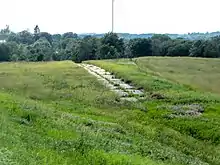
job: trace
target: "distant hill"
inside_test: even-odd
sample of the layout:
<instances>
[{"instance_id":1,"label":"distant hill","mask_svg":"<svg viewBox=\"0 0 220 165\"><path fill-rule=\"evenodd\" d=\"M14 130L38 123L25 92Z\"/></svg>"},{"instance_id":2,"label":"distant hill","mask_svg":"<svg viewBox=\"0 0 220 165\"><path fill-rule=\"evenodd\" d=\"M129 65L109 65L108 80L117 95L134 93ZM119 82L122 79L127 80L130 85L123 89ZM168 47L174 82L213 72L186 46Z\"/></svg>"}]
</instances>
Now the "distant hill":
<instances>
[{"instance_id":1,"label":"distant hill","mask_svg":"<svg viewBox=\"0 0 220 165\"><path fill-rule=\"evenodd\" d=\"M220 34L219 30L218 32L204 33L196 33L180 34L165 34L167 35L173 39L180 38L188 39L191 40L204 39L208 39L212 37L220 35ZM138 34L122 33L118 33L119 37L121 37L125 39L142 38L148 38L152 37L155 33ZM89 35L100 38L104 36L103 32L102 34L91 33L87 33L85 34L79 34L79 37L83 37Z\"/></svg>"},{"instance_id":2,"label":"distant hill","mask_svg":"<svg viewBox=\"0 0 220 165\"><path fill-rule=\"evenodd\" d=\"M212 37L219 36L220 36L220 31L216 31L218 32L204 33L197 33L179 34L165 34L167 35L171 38L173 39L180 38L191 40L206 39L208 39ZM152 36L157 33L149 33L139 34L121 33L117 33L119 37L126 39L143 38L148 38L152 37ZM89 35L95 37L100 38L104 36L106 34L102 33L98 34L99 33L85 33L81 34L78 34L79 37L82 38ZM0 40L5 40L7 39L8 35L4 34L0 34Z\"/></svg>"}]
</instances>

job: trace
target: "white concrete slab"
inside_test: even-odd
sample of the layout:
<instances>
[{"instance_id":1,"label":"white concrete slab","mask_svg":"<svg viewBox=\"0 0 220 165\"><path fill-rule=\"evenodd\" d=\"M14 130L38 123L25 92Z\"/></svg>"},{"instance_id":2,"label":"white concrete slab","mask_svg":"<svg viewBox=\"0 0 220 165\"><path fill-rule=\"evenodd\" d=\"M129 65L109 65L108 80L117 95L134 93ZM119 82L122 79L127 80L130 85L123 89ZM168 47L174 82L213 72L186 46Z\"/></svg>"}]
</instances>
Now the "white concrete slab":
<instances>
[{"instance_id":1,"label":"white concrete slab","mask_svg":"<svg viewBox=\"0 0 220 165\"><path fill-rule=\"evenodd\" d=\"M128 89L134 89L134 87L130 85L125 83L120 83L122 84L119 84L121 88Z\"/></svg>"},{"instance_id":2,"label":"white concrete slab","mask_svg":"<svg viewBox=\"0 0 220 165\"><path fill-rule=\"evenodd\" d=\"M135 87L126 83L119 79L115 78L116 77L109 72L107 72L103 69L93 65L89 64L78 64L78 66L80 66L87 70L90 74L94 75L100 81L102 81L103 85L104 85L108 88L113 91L121 97L122 97L121 100L129 101L131 102L135 102L139 100L138 98L133 97L129 97L128 98L129 94L140 96L140 100L144 94L145 93L140 90L136 90L134 89Z\"/></svg>"},{"instance_id":3,"label":"white concrete slab","mask_svg":"<svg viewBox=\"0 0 220 165\"><path fill-rule=\"evenodd\" d=\"M126 101L133 102L137 102L139 100L137 98L131 97L123 97L125 98L120 98L121 100Z\"/></svg>"},{"instance_id":4,"label":"white concrete slab","mask_svg":"<svg viewBox=\"0 0 220 165\"><path fill-rule=\"evenodd\" d=\"M139 90L134 90L130 89L126 91L128 91L128 92L134 95L144 95L144 93L143 92Z\"/></svg>"},{"instance_id":5,"label":"white concrete slab","mask_svg":"<svg viewBox=\"0 0 220 165\"><path fill-rule=\"evenodd\" d=\"M121 97L126 97L130 95L128 93L123 91L124 90L117 89L113 91L115 92Z\"/></svg>"}]
</instances>

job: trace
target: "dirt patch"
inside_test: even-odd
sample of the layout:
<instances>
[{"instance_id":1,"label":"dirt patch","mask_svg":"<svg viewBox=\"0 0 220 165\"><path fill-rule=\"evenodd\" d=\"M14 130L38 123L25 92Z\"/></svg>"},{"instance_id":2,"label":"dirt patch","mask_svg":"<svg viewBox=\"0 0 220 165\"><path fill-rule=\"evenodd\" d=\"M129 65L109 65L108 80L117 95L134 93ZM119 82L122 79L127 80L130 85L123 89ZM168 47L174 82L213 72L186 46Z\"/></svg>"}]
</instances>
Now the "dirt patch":
<instances>
[{"instance_id":1,"label":"dirt patch","mask_svg":"<svg viewBox=\"0 0 220 165\"><path fill-rule=\"evenodd\" d=\"M159 93L154 93L150 95L151 98L161 100L161 99L165 99L165 96Z\"/></svg>"}]
</instances>

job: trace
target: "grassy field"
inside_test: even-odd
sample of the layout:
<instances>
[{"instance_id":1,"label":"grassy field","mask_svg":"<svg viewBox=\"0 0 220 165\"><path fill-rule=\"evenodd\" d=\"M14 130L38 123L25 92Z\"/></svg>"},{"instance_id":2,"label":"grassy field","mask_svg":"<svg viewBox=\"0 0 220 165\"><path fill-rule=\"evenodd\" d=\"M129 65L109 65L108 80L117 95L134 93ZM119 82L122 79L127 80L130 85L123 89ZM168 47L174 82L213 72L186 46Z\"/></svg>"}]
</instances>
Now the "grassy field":
<instances>
[{"instance_id":1,"label":"grassy field","mask_svg":"<svg viewBox=\"0 0 220 165\"><path fill-rule=\"evenodd\" d=\"M138 65L141 69L146 71L147 70L152 71L154 74L165 78L179 83L182 84L188 85L196 89L220 94L220 86L219 88L220 80L220 68L219 70L220 63L220 59L215 59L193 58L187 58L189 57L181 58L165 58L161 57L163 58L139 58L137 61Z\"/></svg>"},{"instance_id":2,"label":"grassy field","mask_svg":"<svg viewBox=\"0 0 220 165\"><path fill-rule=\"evenodd\" d=\"M0 115L1 126L0 143L0 165L21 164L33 165L38 164L52 165L57 164L95 164L151 164L153 165L162 164L158 159L154 160L149 156L141 154L141 148L143 135L139 136L139 131L134 130L135 125L126 123L132 114L136 112L136 105L124 104L114 101L118 99L114 94L105 89L94 77L90 75L83 69L71 62L52 62L48 63L1 63L0 66Z\"/></svg>"},{"instance_id":3,"label":"grassy field","mask_svg":"<svg viewBox=\"0 0 220 165\"><path fill-rule=\"evenodd\" d=\"M200 164L204 163L213 164L220 164L220 105L220 95L214 91L213 93L212 89L217 89L217 85L220 81L219 76L219 70L216 69L220 62L219 60L209 59L177 58L138 58L133 61L125 60L116 60L94 61L87 62L101 67L113 73L118 77L122 78L126 81L139 87L144 89L146 92L146 100L142 103L147 107L148 111L144 114L140 114L138 121L145 126L156 129L157 133L153 139L168 148L172 148L180 153L202 162L198 162L179 160L178 163L187 164ZM175 117L167 115L172 112L173 107L181 107L195 105L195 104L204 107L204 113L198 117ZM203 80L203 83L196 80L187 83L187 79L195 76ZM203 72L198 70L202 70L201 64L205 62L206 69L203 67ZM207 87L207 82L213 81L214 83ZM174 71L175 75L171 75ZM191 71L190 66L193 66ZM195 89L196 86L199 90ZM184 66L188 64L189 66Z\"/></svg>"},{"instance_id":4,"label":"grassy field","mask_svg":"<svg viewBox=\"0 0 220 165\"><path fill-rule=\"evenodd\" d=\"M106 165L130 164L147 165L204 165L209 164L220 165L220 95L196 90L188 85L185 85L165 79L168 77L159 76L148 70L142 61L138 59L136 65L126 60L114 61L90 61L106 69L115 73L118 77L122 77L126 81L135 84L146 91L146 99L140 103L119 102L117 96L105 88L92 76L72 62L67 61L63 62L35 63L0 63L0 120L1 124L0 143L0 165L20 164L31 165L39 164L52 165L57 164L68 165L72 164L81 165ZM173 113L171 106L192 104L197 103L204 107L205 111L202 116L194 117L172 117Z\"/></svg>"}]
</instances>

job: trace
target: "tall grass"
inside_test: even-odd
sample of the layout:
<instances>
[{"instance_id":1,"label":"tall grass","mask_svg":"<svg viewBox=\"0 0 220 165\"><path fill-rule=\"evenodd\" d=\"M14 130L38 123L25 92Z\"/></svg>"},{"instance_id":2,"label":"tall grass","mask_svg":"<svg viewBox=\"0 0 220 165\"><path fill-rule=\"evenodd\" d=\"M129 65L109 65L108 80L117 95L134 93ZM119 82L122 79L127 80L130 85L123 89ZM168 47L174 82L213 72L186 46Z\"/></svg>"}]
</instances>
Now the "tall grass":
<instances>
[{"instance_id":1,"label":"tall grass","mask_svg":"<svg viewBox=\"0 0 220 165\"><path fill-rule=\"evenodd\" d=\"M99 165L138 164L156 165L167 164L177 165L184 164L212 164L216 165L220 164L219 129L219 110L218 97L195 91L187 87L176 84L161 78L149 75L134 65L126 64L121 65L113 61L109 62L99 62L105 68L114 71L117 75L128 79L140 86L148 89L146 101L139 103L129 103L119 102L116 96L82 68L71 62L67 61L63 62L33 63L4 63L0 64L0 120L1 124L0 143L0 164L25 164L29 165L40 164L50 165L59 164L90 164ZM169 106L174 104L195 102L199 101L205 106L205 112L201 117L195 118L176 118L172 119L167 117L171 112ZM155 92L164 95L164 100L160 100L150 97ZM142 111L143 108L148 111ZM179 99L175 97L179 95Z\"/></svg>"},{"instance_id":2,"label":"tall grass","mask_svg":"<svg viewBox=\"0 0 220 165\"><path fill-rule=\"evenodd\" d=\"M109 91L99 82L92 76L83 69L71 62L67 61L65 62L35 63L4 63L0 64L0 120L1 124L0 145L0 164L6 165L13 164L43 164L47 165L62 164L141 164L164 164L160 161L151 159L150 156L143 156L134 150L135 144L132 144L133 134L127 134L127 130L125 130L118 120L122 114L129 113L134 105L118 103L115 94Z\"/></svg>"},{"instance_id":3,"label":"tall grass","mask_svg":"<svg viewBox=\"0 0 220 165\"><path fill-rule=\"evenodd\" d=\"M185 70L186 73L181 74L186 66L183 67L182 63L186 63L191 60L191 64L193 63L194 68L200 68L201 59L179 58L175 58L175 65L177 69L173 68L173 70L182 70L182 72L178 72L178 76L173 79L168 77L164 74L166 66L162 65L171 59L169 58L139 58L134 60L134 62L124 59L119 60L91 61L88 62L99 66L115 74L119 77L141 88L145 89L146 95L147 97L143 103L148 110L145 114L138 111L134 111L128 120L135 121L142 128L143 126L147 126L151 133L147 132L147 136L150 136L149 140L153 139L167 148L171 148L192 157L195 160L200 160L209 164L219 164L220 162L219 152L220 144L220 134L219 130L220 126L220 96L211 90L211 86L209 91L202 85L197 89L191 84L184 83L184 81L178 78L188 74L196 77L198 76L203 76L203 80L205 82L209 81L202 73L195 72L191 69ZM204 113L200 116L176 117L170 117L175 112L174 107L180 107L184 105L193 105L197 104L204 107ZM156 64L154 68L160 68L156 73L150 66L154 64L149 65L148 61L164 61L160 64ZM186 163L184 158L177 161L182 164L200 164L202 162L193 162L188 159ZM217 67L218 61L206 60L207 62L211 63L212 68ZM212 80L219 83L218 76ZM218 74L218 71L213 71L213 75ZM171 155L176 155L170 151L165 152L167 153L171 153ZM206 64L207 70L212 70L208 68L209 64ZM216 88L216 84L214 82L214 88ZM178 64L178 59L179 61L182 64ZM215 63L216 67L212 67ZM151 97L153 96L161 96L159 97ZM156 152L159 153L160 149ZM205 70L203 74L206 74Z\"/></svg>"},{"instance_id":4,"label":"tall grass","mask_svg":"<svg viewBox=\"0 0 220 165\"><path fill-rule=\"evenodd\" d=\"M215 59L195 58L191 58L187 57L181 58L176 57L172 58L163 58L157 57L159 58L141 58L137 59L137 63L141 70L150 71L158 76L160 76L173 81L190 86L198 90L220 94L220 90L219 86L220 80L220 71L218 66L220 65L220 59Z\"/></svg>"}]
</instances>

